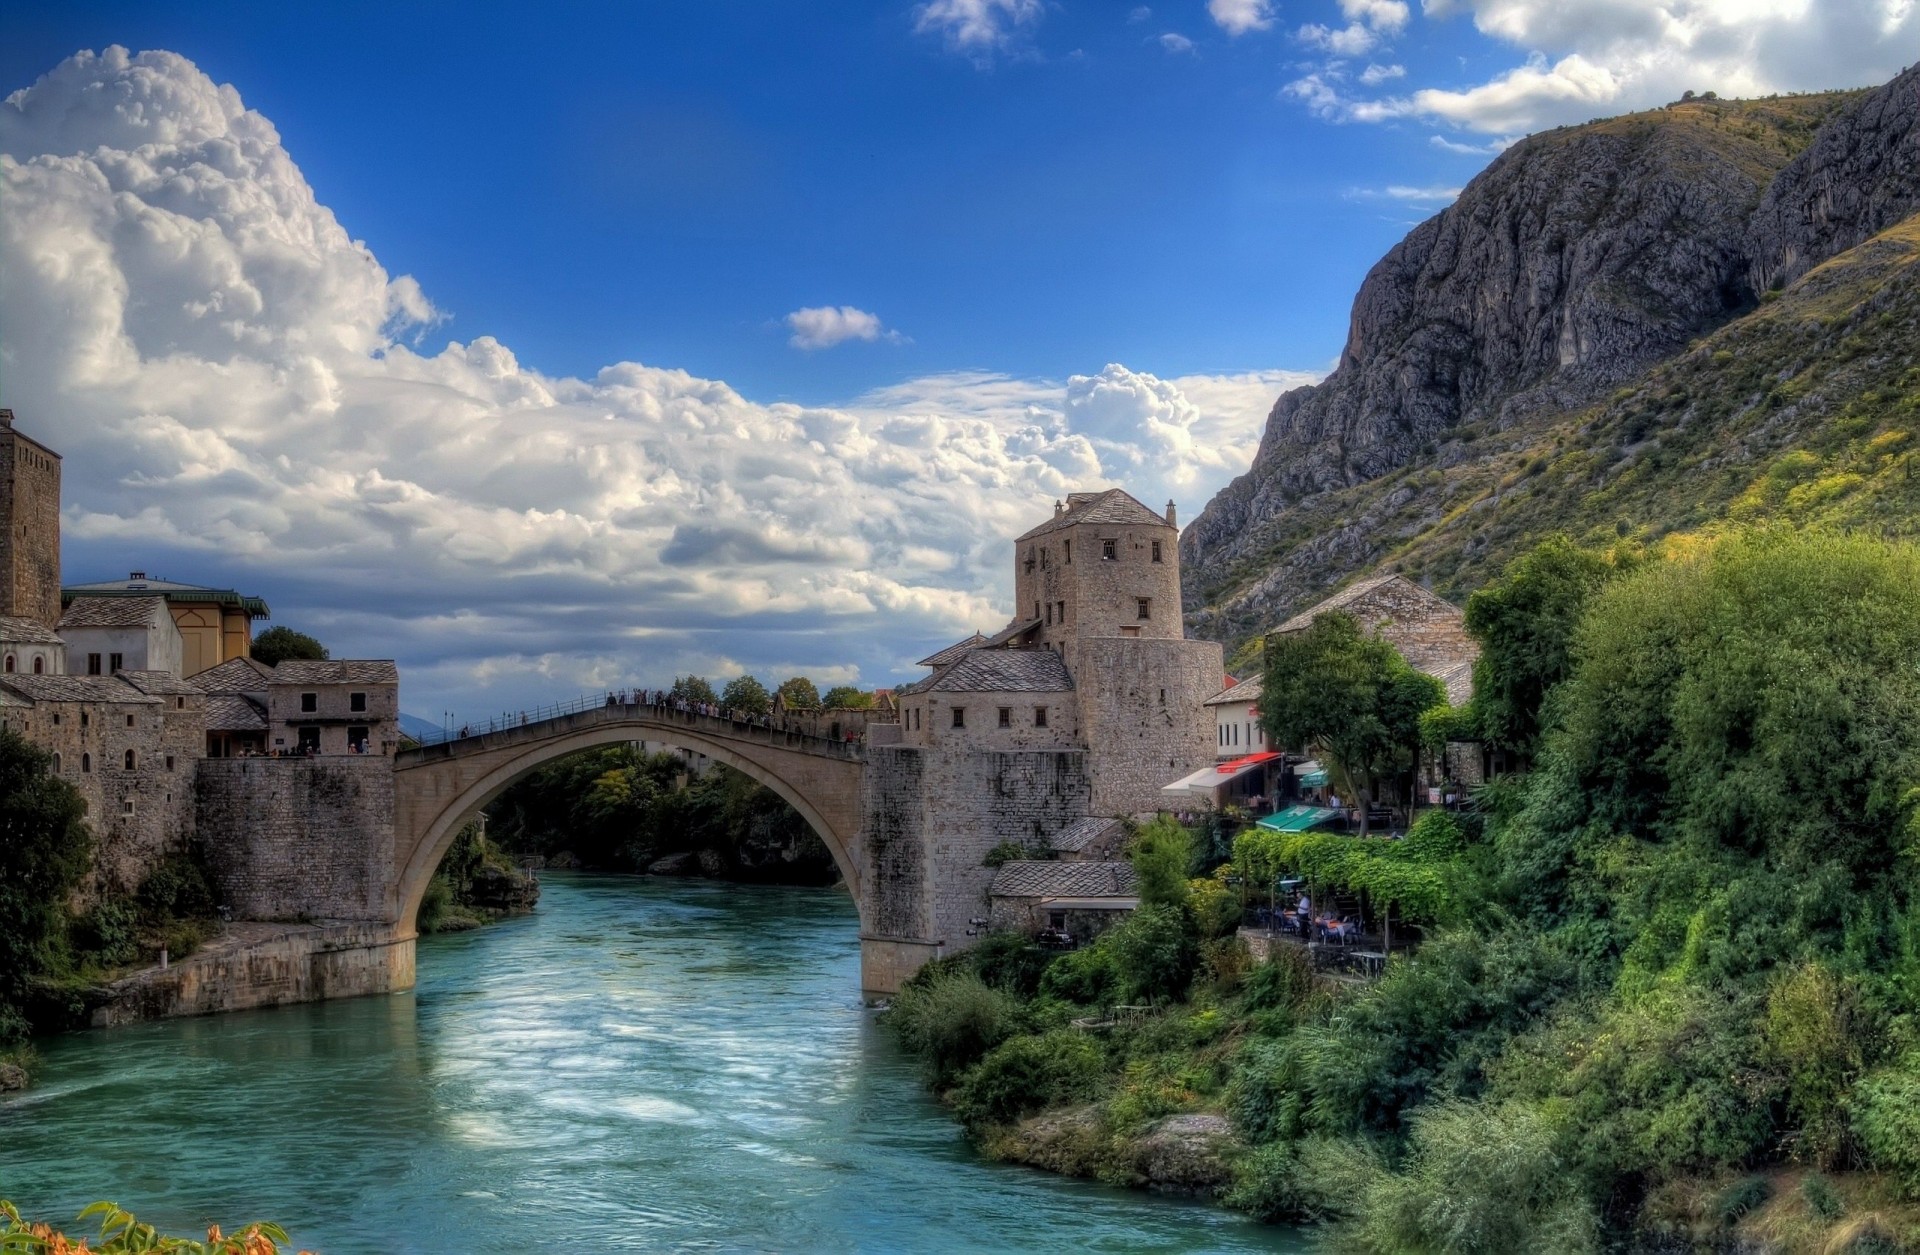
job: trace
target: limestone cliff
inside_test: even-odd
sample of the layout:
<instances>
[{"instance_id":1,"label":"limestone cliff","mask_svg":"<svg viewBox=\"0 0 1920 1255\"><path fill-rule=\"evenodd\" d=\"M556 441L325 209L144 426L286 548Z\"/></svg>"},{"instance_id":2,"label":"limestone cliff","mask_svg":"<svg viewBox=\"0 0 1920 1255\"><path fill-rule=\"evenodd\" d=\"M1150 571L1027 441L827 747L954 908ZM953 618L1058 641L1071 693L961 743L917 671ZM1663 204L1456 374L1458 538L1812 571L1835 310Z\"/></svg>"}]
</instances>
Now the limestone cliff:
<instances>
[{"instance_id":1,"label":"limestone cliff","mask_svg":"<svg viewBox=\"0 0 1920 1255\"><path fill-rule=\"evenodd\" d=\"M1274 406L1252 468L1215 498L1182 536L1187 602L1198 635L1230 641L1261 630L1446 526L1465 548L1458 517L1486 509L1484 496L1464 501L1453 488L1524 451L1523 468L1541 460L1532 443L1558 419L1579 415L1776 295L1783 286L1920 209L1919 67L1877 90L1757 101L1698 101L1534 136L1501 155L1448 209L1415 229L1372 269L1354 302L1348 340L1337 369L1322 384L1285 393ZM1586 436L1554 428L1548 448L1556 456ZM1444 579L1470 566L1456 555L1424 573Z\"/></svg>"}]
</instances>

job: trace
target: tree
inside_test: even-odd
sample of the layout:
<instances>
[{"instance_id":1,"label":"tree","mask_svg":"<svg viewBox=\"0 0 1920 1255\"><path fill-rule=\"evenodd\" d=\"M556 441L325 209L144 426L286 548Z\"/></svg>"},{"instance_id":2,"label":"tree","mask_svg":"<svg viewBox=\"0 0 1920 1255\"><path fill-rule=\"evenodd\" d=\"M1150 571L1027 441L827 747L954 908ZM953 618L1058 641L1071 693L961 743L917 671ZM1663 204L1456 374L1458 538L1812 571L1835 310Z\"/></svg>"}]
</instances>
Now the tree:
<instances>
[{"instance_id":1,"label":"tree","mask_svg":"<svg viewBox=\"0 0 1920 1255\"><path fill-rule=\"evenodd\" d=\"M1464 624L1480 643L1482 652L1474 667L1474 707L1476 728L1491 742L1530 761L1537 752L1547 694L1569 675L1572 664L1571 648L1576 626L1593 595L1612 578L1619 568L1604 555L1578 548L1564 536L1553 536L1508 563L1499 578L1468 597Z\"/></svg>"},{"instance_id":2,"label":"tree","mask_svg":"<svg viewBox=\"0 0 1920 1255\"><path fill-rule=\"evenodd\" d=\"M818 709L822 703L816 686L810 679L796 676L785 681L779 687L778 692L787 709Z\"/></svg>"},{"instance_id":3,"label":"tree","mask_svg":"<svg viewBox=\"0 0 1920 1255\"><path fill-rule=\"evenodd\" d=\"M268 666L276 666L285 660L327 660L330 652L316 638L284 626L275 626L263 632L253 640L250 649L251 656L257 661Z\"/></svg>"},{"instance_id":4,"label":"tree","mask_svg":"<svg viewBox=\"0 0 1920 1255\"><path fill-rule=\"evenodd\" d=\"M1261 704L1262 722L1274 744L1299 749L1313 747L1324 757L1339 786L1360 803L1363 836L1367 830L1366 810L1374 797L1377 777L1398 771L1415 759L1420 742L1420 716L1444 701L1444 688L1437 679L1414 670L1390 643L1364 633L1353 616L1335 612L1321 615L1307 629L1267 639Z\"/></svg>"},{"instance_id":5,"label":"tree","mask_svg":"<svg viewBox=\"0 0 1920 1255\"><path fill-rule=\"evenodd\" d=\"M31 979L52 966L65 937L68 897L88 868L93 840L83 820L85 802L68 782L52 774L52 757L11 730L0 730L0 1037L19 1031L23 1023L13 1010Z\"/></svg>"},{"instance_id":6,"label":"tree","mask_svg":"<svg viewBox=\"0 0 1920 1255\"><path fill-rule=\"evenodd\" d=\"M874 704L874 695L854 687L842 685L834 687L828 690L822 699L822 704L827 709L854 710L870 710Z\"/></svg>"},{"instance_id":7,"label":"tree","mask_svg":"<svg viewBox=\"0 0 1920 1255\"><path fill-rule=\"evenodd\" d=\"M1142 903L1184 906L1188 903L1195 841L1192 832L1170 816L1162 815L1147 823L1135 838L1128 851L1128 858L1137 875L1139 898Z\"/></svg>"},{"instance_id":8,"label":"tree","mask_svg":"<svg viewBox=\"0 0 1920 1255\"><path fill-rule=\"evenodd\" d=\"M704 678L693 674L683 677L676 677L670 690L671 695L691 703L718 704L718 698L709 682Z\"/></svg>"},{"instance_id":9,"label":"tree","mask_svg":"<svg viewBox=\"0 0 1920 1255\"><path fill-rule=\"evenodd\" d=\"M751 675L741 675L729 681L720 695L720 703L732 710L756 716L765 715L771 710L771 698L764 685Z\"/></svg>"}]
</instances>

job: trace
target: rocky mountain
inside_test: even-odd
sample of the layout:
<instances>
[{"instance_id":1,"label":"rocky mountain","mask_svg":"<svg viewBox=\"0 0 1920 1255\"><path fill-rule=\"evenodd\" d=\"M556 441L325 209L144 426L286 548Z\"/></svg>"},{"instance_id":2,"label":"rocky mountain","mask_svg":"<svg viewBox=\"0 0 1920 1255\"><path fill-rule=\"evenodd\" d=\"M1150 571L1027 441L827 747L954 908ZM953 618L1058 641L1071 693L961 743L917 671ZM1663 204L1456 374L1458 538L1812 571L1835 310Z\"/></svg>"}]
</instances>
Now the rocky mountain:
<instances>
[{"instance_id":1,"label":"rocky mountain","mask_svg":"<svg viewBox=\"0 0 1920 1255\"><path fill-rule=\"evenodd\" d=\"M1868 442L1895 429L1873 406L1920 393L1901 373L1918 350L1911 323L1876 321L1907 306L1915 278L1906 224L1920 206L1920 66L1877 90L1751 101L1700 100L1530 137L1501 156L1448 209L1415 229L1371 270L1357 297L1340 366L1323 383L1278 398L1252 468L1213 500L1181 537L1195 632L1231 642L1261 631L1362 573L1397 568L1461 597L1517 548L1554 529L1587 536L1655 535L1724 518L1785 449L1800 449L1822 466L1841 453L1827 427L1842 417Z\"/></svg>"}]
</instances>

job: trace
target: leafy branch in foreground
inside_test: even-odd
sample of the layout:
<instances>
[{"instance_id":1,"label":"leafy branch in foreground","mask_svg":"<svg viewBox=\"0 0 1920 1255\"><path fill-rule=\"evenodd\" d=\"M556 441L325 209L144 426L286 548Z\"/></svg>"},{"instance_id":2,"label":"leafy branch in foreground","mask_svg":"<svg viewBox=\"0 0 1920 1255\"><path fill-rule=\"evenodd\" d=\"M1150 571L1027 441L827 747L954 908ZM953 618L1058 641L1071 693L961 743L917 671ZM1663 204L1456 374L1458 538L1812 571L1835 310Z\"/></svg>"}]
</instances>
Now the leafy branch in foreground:
<instances>
[{"instance_id":1,"label":"leafy branch in foreground","mask_svg":"<svg viewBox=\"0 0 1920 1255\"><path fill-rule=\"evenodd\" d=\"M151 1225L139 1222L131 1213L108 1201L97 1202L80 1211L77 1222L100 1218L98 1238L69 1238L44 1223L27 1223L12 1203L0 1200L0 1255L146 1255L277 1255L290 1238L277 1224L253 1222L232 1236L224 1235L218 1225L209 1227L206 1240L163 1236Z\"/></svg>"}]
</instances>

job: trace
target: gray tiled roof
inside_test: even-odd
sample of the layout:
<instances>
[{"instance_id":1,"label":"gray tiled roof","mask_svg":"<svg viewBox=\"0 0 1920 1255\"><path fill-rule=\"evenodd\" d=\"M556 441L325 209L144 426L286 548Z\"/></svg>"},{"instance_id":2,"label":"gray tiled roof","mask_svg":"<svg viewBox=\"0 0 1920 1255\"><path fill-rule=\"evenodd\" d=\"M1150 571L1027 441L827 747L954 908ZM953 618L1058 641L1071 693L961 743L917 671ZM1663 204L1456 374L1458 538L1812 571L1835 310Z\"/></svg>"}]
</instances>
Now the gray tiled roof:
<instances>
[{"instance_id":1,"label":"gray tiled roof","mask_svg":"<svg viewBox=\"0 0 1920 1255\"><path fill-rule=\"evenodd\" d=\"M234 693L263 692L274 675L274 670L248 657L236 657L190 677L188 681L206 693Z\"/></svg>"},{"instance_id":2,"label":"gray tiled roof","mask_svg":"<svg viewBox=\"0 0 1920 1255\"><path fill-rule=\"evenodd\" d=\"M1115 488L1096 494L1071 494L1067 509L1018 537L1015 544L1065 528L1086 524L1105 524L1119 526L1156 526L1173 530L1173 526L1163 517L1121 489Z\"/></svg>"},{"instance_id":3,"label":"gray tiled roof","mask_svg":"<svg viewBox=\"0 0 1920 1255\"><path fill-rule=\"evenodd\" d=\"M1202 705L1211 706L1233 704L1248 701L1258 701L1261 694L1262 677L1257 675L1226 688L1206 700Z\"/></svg>"},{"instance_id":4,"label":"gray tiled roof","mask_svg":"<svg viewBox=\"0 0 1920 1255\"><path fill-rule=\"evenodd\" d=\"M1344 609L1365 596L1384 586L1398 582L1412 595L1456 617L1460 614L1456 607L1402 575L1396 573L1371 578L1357 582L1288 620L1273 631L1277 634L1306 630L1321 614Z\"/></svg>"},{"instance_id":5,"label":"gray tiled roof","mask_svg":"<svg viewBox=\"0 0 1920 1255\"><path fill-rule=\"evenodd\" d=\"M1446 690L1448 704L1456 708L1464 707L1472 698L1474 659L1466 658L1434 668L1430 673L1442 682Z\"/></svg>"},{"instance_id":6,"label":"gray tiled roof","mask_svg":"<svg viewBox=\"0 0 1920 1255\"><path fill-rule=\"evenodd\" d=\"M90 702L132 704L157 704L158 699L148 696L116 676L28 675L0 675L0 681L12 690L37 702Z\"/></svg>"},{"instance_id":7,"label":"gray tiled roof","mask_svg":"<svg viewBox=\"0 0 1920 1255\"><path fill-rule=\"evenodd\" d=\"M207 730L228 732L243 731L265 731L267 727L266 713L257 703L243 696L231 694L214 694L207 699L205 721Z\"/></svg>"},{"instance_id":8,"label":"gray tiled roof","mask_svg":"<svg viewBox=\"0 0 1920 1255\"><path fill-rule=\"evenodd\" d=\"M1048 650L978 649L938 672L920 691L933 692L1065 692L1074 689L1072 679L1060 655Z\"/></svg>"},{"instance_id":9,"label":"gray tiled roof","mask_svg":"<svg viewBox=\"0 0 1920 1255\"><path fill-rule=\"evenodd\" d=\"M279 663L270 674L273 682L279 684L397 684L399 680L396 664L390 660L289 660Z\"/></svg>"},{"instance_id":10,"label":"gray tiled roof","mask_svg":"<svg viewBox=\"0 0 1920 1255\"><path fill-rule=\"evenodd\" d=\"M60 636L36 620L13 616L0 616L0 641L27 644L62 644Z\"/></svg>"},{"instance_id":11,"label":"gray tiled roof","mask_svg":"<svg viewBox=\"0 0 1920 1255\"><path fill-rule=\"evenodd\" d=\"M1122 861L1092 862L1069 862L1014 860L1003 864L997 871L989 891L990 895L998 897L1132 897L1137 895L1137 878L1132 864Z\"/></svg>"},{"instance_id":12,"label":"gray tiled roof","mask_svg":"<svg viewBox=\"0 0 1920 1255\"><path fill-rule=\"evenodd\" d=\"M944 648L921 660L917 665L937 668L958 660L968 651L982 646L988 640L983 634L975 632L966 639Z\"/></svg>"},{"instance_id":13,"label":"gray tiled roof","mask_svg":"<svg viewBox=\"0 0 1920 1255\"><path fill-rule=\"evenodd\" d=\"M1064 854L1077 852L1104 838L1121 825L1122 820L1097 817L1084 817L1074 821L1050 836L1049 847Z\"/></svg>"},{"instance_id":14,"label":"gray tiled roof","mask_svg":"<svg viewBox=\"0 0 1920 1255\"><path fill-rule=\"evenodd\" d=\"M115 674L140 691L155 696L200 695L202 691L198 686L167 671L153 670L123 670Z\"/></svg>"},{"instance_id":15,"label":"gray tiled roof","mask_svg":"<svg viewBox=\"0 0 1920 1255\"><path fill-rule=\"evenodd\" d=\"M979 648L998 648L1040 627L1042 620L1036 619L1015 620L982 643Z\"/></svg>"},{"instance_id":16,"label":"gray tiled roof","mask_svg":"<svg viewBox=\"0 0 1920 1255\"><path fill-rule=\"evenodd\" d=\"M81 596L74 599L66 608L59 623L59 629L142 627L152 625L166 616L165 603L160 597L95 597Z\"/></svg>"}]
</instances>

